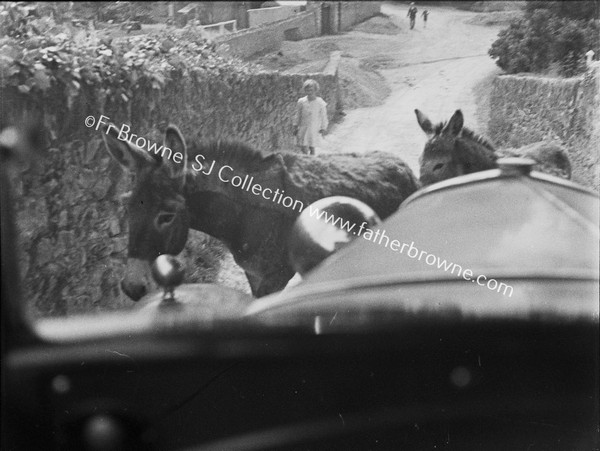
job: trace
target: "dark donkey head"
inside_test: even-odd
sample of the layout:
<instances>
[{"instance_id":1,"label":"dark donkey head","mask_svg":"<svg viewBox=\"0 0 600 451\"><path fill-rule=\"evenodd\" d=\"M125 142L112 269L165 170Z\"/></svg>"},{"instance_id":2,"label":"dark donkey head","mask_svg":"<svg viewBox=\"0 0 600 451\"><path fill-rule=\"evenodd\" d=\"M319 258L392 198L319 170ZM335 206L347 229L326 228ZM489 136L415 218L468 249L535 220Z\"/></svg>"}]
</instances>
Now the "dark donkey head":
<instances>
[{"instance_id":1,"label":"dark donkey head","mask_svg":"<svg viewBox=\"0 0 600 451\"><path fill-rule=\"evenodd\" d=\"M120 139L118 130L113 124L105 128L103 137L108 151L121 165L134 174L134 186L132 192L122 196L128 209L129 231L128 260L124 278L121 285L124 292L131 298L137 301L146 293L150 282L149 264L161 254L177 254L182 251L187 240L189 225L189 217L183 192L185 181L187 158L184 139L176 126L169 126L166 131L163 146L150 152L131 143ZM182 153L183 157L174 159L176 152Z\"/></svg>"},{"instance_id":2,"label":"dark donkey head","mask_svg":"<svg viewBox=\"0 0 600 451\"><path fill-rule=\"evenodd\" d=\"M417 109L415 111L419 125L429 138L419 159L420 165L420 180L423 186L461 175L489 169L497 167L497 156L494 148L490 142L463 126L464 120L461 110L457 110L447 122L438 124L434 126L427 116Z\"/></svg>"}]
</instances>

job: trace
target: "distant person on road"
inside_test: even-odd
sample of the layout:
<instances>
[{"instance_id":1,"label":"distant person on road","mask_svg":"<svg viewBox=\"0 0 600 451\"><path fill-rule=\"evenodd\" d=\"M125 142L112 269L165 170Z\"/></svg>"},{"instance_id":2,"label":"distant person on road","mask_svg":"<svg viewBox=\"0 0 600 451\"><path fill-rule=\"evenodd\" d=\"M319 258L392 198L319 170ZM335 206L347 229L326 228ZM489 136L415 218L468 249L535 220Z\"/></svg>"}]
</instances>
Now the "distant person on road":
<instances>
[{"instance_id":1,"label":"distant person on road","mask_svg":"<svg viewBox=\"0 0 600 451\"><path fill-rule=\"evenodd\" d=\"M412 2L408 11L407 17L410 17L410 29L414 28L416 18L418 11L414 3L415 2Z\"/></svg>"},{"instance_id":2,"label":"distant person on road","mask_svg":"<svg viewBox=\"0 0 600 451\"><path fill-rule=\"evenodd\" d=\"M422 15L424 23L424 28L426 28L428 16L429 13L428 10L424 10L422 13Z\"/></svg>"},{"instance_id":3,"label":"distant person on road","mask_svg":"<svg viewBox=\"0 0 600 451\"><path fill-rule=\"evenodd\" d=\"M315 154L315 148L321 144L321 135L325 134L328 126L328 122L326 106L327 104L322 98L317 96L319 89L318 83L312 79L307 79L303 85L303 90L306 96L299 99L297 103L297 113L294 122L294 134L303 153L313 155Z\"/></svg>"}]
</instances>

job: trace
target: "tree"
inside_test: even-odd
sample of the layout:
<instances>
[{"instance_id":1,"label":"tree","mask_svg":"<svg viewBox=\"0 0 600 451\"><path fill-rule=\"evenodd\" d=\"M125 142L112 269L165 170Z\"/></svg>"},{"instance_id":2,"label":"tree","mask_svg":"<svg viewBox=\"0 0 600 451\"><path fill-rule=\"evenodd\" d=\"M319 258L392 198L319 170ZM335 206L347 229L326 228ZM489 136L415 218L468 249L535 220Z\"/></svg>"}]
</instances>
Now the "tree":
<instances>
[{"instance_id":1,"label":"tree","mask_svg":"<svg viewBox=\"0 0 600 451\"><path fill-rule=\"evenodd\" d=\"M559 29L554 48L555 54L555 60L559 61L562 74L568 77L573 76L582 71L585 67L583 56L586 46L586 39L584 33L577 22L578 21L566 20Z\"/></svg>"},{"instance_id":2,"label":"tree","mask_svg":"<svg viewBox=\"0 0 600 451\"><path fill-rule=\"evenodd\" d=\"M507 29L501 31L498 38L492 45L488 53L497 60L496 64L508 73L527 72L542 72L548 69L552 63L557 63L561 74L568 76L576 75L585 69L584 55L590 49L597 53L600 49L598 20L597 16L598 2L584 1L574 2L552 1L527 1L524 17L513 21Z\"/></svg>"},{"instance_id":3,"label":"tree","mask_svg":"<svg viewBox=\"0 0 600 451\"><path fill-rule=\"evenodd\" d=\"M587 0L583 1L579 0L575 1L550 1L528 0L525 6L525 10L527 14L531 14L537 10L546 10L558 17L580 20L599 19L599 6L598 1Z\"/></svg>"}]
</instances>

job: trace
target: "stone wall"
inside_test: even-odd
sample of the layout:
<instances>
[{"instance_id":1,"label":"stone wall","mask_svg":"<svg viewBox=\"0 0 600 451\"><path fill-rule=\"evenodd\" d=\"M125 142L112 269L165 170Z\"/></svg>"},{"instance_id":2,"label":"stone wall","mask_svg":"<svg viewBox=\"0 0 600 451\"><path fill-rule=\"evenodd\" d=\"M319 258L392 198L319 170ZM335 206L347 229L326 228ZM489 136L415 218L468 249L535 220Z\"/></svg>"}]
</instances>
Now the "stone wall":
<instances>
[{"instance_id":1,"label":"stone wall","mask_svg":"<svg viewBox=\"0 0 600 451\"><path fill-rule=\"evenodd\" d=\"M219 45L220 52L225 54L242 58L248 58L254 55L280 50L283 40L301 40L321 35L322 8L320 4L311 4L307 11L295 15L289 18L265 24L220 37L215 38L215 42ZM344 2L324 2L330 9L330 29L332 33L348 30L358 23L380 13L381 2L357 1L359 2L346 1ZM262 14L267 15L269 10L274 10L278 8L266 8ZM251 10L259 12L264 10Z\"/></svg>"},{"instance_id":2,"label":"stone wall","mask_svg":"<svg viewBox=\"0 0 600 451\"><path fill-rule=\"evenodd\" d=\"M277 21L286 19L295 14L300 12L300 7L288 6L280 6L276 7L253 9L248 10L248 20L250 28L260 26Z\"/></svg>"},{"instance_id":3,"label":"stone wall","mask_svg":"<svg viewBox=\"0 0 600 451\"><path fill-rule=\"evenodd\" d=\"M356 2L350 1L341 2L341 19L340 27L342 32L350 29L355 25L363 21L380 13L381 3L374 1L360 1Z\"/></svg>"},{"instance_id":4,"label":"stone wall","mask_svg":"<svg viewBox=\"0 0 600 451\"><path fill-rule=\"evenodd\" d=\"M373 1L346 1L342 2L324 2L324 6L329 8L329 30L333 34L349 30L355 25L366 20L371 17L380 13L381 6L381 2Z\"/></svg>"},{"instance_id":5,"label":"stone wall","mask_svg":"<svg viewBox=\"0 0 600 451\"><path fill-rule=\"evenodd\" d=\"M238 29L244 28L248 28L248 23L246 11L247 7L244 2L234 1L204 1L200 2L194 2L198 9L198 15L202 24L209 24L232 20L236 20ZM182 2L180 7L175 9L177 10L190 4L190 2Z\"/></svg>"},{"instance_id":6,"label":"stone wall","mask_svg":"<svg viewBox=\"0 0 600 451\"><path fill-rule=\"evenodd\" d=\"M291 40L306 39L320 35L317 19L318 10L313 10L304 12L287 19L240 31L231 34L216 38L215 41L219 47L220 52L225 54L242 58L248 58L256 54L265 53L279 50L283 41L287 39Z\"/></svg>"},{"instance_id":7,"label":"stone wall","mask_svg":"<svg viewBox=\"0 0 600 451\"><path fill-rule=\"evenodd\" d=\"M162 133L169 122L178 125L188 140L194 137L239 139L263 150L294 149L292 122L303 81L309 77L316 78L321 85L323 98L329 103L329 116L334 116L339 94L336 69L326 74L304 75L282 75L270 72L220 72L207 78L199 73L184 76L174 71L161 90L152 86L151 80L140 80L130 101L111 99L100 100L99 87L107 88L108 81L82 86L82 94L68 102L66 93L48 89L45 95L20 93L15 87L0 87L1 97L0 124L22 123L26 117L37 117L46 125L50 147L38 161L14 179L23 293L35 316L61 315L134 306L120 291L128 240L126 215L118 196L130 188L130 178L105 150L100 131L84 126L85 117L107 115L115 125L128 124L132 132L153 142L162 143ZM218 268L218 256L211 250L216 242L202 234L193 234L183 254L188 270L186 282L213 282Z\"/></svg>"},{"instance_id":8,"label":"stone wall","mask_svg":"<svg viewBox=\"0 0 600 451\"><path fill-rule=\"evenodd\" d=\"M573 168L573 180L583 185L600 192L599 170L600 120L599 66L594 66L584 76L568 79L555 79L516 75L498 76L493 84L490 105L490 115L489 134L493 141L501 147L517 147L546 139L561 141L568 149Z\"/></svg>"}]
</instances>

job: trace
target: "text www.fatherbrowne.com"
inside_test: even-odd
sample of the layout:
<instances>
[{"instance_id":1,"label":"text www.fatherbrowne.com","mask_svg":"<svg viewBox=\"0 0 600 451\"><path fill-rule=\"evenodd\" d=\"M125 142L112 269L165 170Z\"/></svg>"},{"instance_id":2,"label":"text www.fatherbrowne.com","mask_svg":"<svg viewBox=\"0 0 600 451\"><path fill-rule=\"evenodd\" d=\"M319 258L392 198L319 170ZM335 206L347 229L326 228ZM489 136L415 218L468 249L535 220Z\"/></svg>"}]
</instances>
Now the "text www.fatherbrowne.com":
<instances>
[{"instance_id":1,"label":"text www.fatherbrowne.com","mask_svg":"<svg viewBox=\"0 0 600 451\"><path fill-rule=\"evenodd\" d=\"M456 270L456 276L486 287L490 290L512 297L513 287L482 275L473 278L473 272L469 269L464 269L460 265L440 259L434 255L418 249L414 246L414 242L407 244L394 239L390 240L384 230L379 229L374 231L366 227L367 222L363 222L355 232L356 224L320 210L312 205L308 205L309 215L369 241L381 244L393 251L403 253L407 247L408 258L417 258L420 262L423 257L425 263L431 266L437 265L438 269L454 274ZM230 183L234 186L270 201L298 211L303 212L305 205L301 201L295 200L288 196L284 196L285 190L280 191L267 188L253 182L254 178L247 175L243 178L237 174L230 179L224 177L231 174L232 167L225 165L218 170L219 180L225 183ZM159 146L142 137L130 132L130 127L124 123L118 131L118 139L127 142L157 155L160 153L163 158L171 159L176 163L181 163L185 157L181 152L175 152L164 146ZM90 128L95 127L96 131L102 124L107 127L106 134L114 125L107 122L111 119L102 114L97 122L94 116L88 116L85 121L85 125ZM195 161L191 168L195 172L208 176L213 172L215 161L201 173L205 163L203 155L197 155Z\"/></svg>"},{"instance_id":2,"label":"text www.fatherbrowne.com","mask_svg":"<svg viewBox=\"0 0 600 451\"><path fill-rule=\"evenodd\" d=\"M404 254L405 249L408 257L419 260L423 258L426 264L451 273L464 279L476 283L480 286L485 286L490 290L512 297L513 291L513 287L504 283L499 282L494 278L489 279L484 275L479 275L475 277L471 269L464 269L459 265L448 261L425 251L421 250L414 246L414 242L407 244L395 239L391 240L386 234L385 230L381 229L374 231L366 227L367 223L366 221L358 226L358 230L354 230L357 224L320 210L312 205L309 205L309 216L333 225L339 228L369 241L382 245L390 250Z\"/></svg>"}]
</instances>

